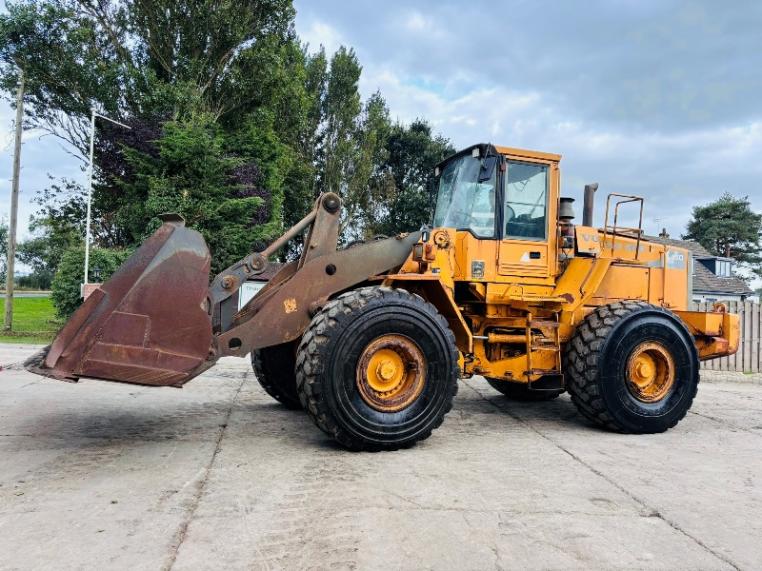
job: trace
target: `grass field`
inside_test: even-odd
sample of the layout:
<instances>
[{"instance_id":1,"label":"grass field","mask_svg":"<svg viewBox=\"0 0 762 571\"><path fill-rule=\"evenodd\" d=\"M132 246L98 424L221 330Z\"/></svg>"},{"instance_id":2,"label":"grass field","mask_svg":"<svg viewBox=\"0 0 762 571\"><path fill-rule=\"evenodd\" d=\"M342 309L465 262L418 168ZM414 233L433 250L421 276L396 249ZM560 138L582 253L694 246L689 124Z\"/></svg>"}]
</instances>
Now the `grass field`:
<instances>
[{"instance_id":1,"label":"grass field","mask_svg":"<svg viewBox=\"0 0 762 571\"><path fill-rule=\"evenodd\" d=\"M31 343L44 344L50 342L55 334L62 324L56 317L54 308L50 297L42 297L38 298L14 298L13 332L0 331L0 343ZM4 315L5 300L0 297L0 315Z\"/></svg>"}]
</instances>

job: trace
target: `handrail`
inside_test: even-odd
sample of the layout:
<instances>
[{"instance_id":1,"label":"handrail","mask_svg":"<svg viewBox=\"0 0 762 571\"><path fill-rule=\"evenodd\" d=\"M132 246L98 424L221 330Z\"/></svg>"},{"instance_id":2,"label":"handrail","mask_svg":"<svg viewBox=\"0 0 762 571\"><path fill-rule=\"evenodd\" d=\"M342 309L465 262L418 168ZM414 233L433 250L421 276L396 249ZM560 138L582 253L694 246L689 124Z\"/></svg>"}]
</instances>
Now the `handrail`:
<instances>
[{"instance_id":1,"label":"handrail","mask_svg":"<svg viewBox=\"0 0 762 571\"><path fill-rule=\"evenodd\" d=\"M611 254L613 255L617 231L617 226L619 207L624 204L635 202L640 202L639 223L638 228L620 228L619 231L635 231L637 234L637 238L635 254L635 260L639 260L640 245L642 234L642 228L644 201L644 198L634 195L628 195L616 193L609 193L606 202L606 214L605 212L603 243L605 248L608 231L611 230L612 237L611 246ZM614 223L611 228L608 223L609 218L610 204L612 197L617 197L624 200L616 200L614 211Z\"/></svg>"}]
</instances>

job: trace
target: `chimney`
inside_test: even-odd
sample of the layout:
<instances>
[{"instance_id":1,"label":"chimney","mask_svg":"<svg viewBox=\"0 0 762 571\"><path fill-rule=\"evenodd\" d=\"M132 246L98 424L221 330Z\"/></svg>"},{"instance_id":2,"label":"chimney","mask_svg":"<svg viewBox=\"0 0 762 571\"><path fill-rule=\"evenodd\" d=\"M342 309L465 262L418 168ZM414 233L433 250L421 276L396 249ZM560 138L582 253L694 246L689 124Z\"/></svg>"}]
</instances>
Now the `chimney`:
<instances>
[{"instance_id":1,"label":"chimney","mask_svg":"<svg viewBox=\"0 0 762 571\"><path fill-rule=\"evenodd\" d=\"M659 237L663 239L667 239L671 237L670 236L668 232L667 233L666 228L662 228L662 230L659 234Z\"/></svg>"}]
</instances>

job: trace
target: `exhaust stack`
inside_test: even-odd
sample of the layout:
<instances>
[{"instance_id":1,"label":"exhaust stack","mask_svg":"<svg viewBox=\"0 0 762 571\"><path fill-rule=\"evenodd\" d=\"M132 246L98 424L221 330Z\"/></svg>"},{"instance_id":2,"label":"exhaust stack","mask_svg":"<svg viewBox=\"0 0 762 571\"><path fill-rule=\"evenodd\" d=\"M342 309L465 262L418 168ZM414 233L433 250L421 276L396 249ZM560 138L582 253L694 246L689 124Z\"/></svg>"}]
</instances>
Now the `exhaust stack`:
<instances>
[{"instance_id":1,"label":"exhaust stack","mask_svg":"<svg viewBox=\"0 0 762 571\"><path fill-rule=\"evenodd\" d=\"M598 188L598 183L593 183L585 185L584 190L583 216L583 220L582 222L583 226L593 226L594 203L595 193Z\"/></svg>"}]
</instances>

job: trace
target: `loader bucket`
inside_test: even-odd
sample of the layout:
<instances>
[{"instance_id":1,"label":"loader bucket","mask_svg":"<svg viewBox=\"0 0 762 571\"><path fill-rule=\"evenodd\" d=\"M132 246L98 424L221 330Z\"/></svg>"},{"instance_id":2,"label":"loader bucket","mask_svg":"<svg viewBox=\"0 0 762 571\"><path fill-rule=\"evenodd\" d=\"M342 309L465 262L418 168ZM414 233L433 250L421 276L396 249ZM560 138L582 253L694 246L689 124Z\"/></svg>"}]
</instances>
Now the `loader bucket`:
<instances>
[{"instance_id":1,"label":"loader bucket","mask_svg":"<svg viewBox=\"0 0 762 571\"><path fill-rule=\"evenodd\" d=\"M181 385L209 366L207 359L210 353L212 334L211 320L206 309L210 263L210 254L202 236L198 232L184 227L184 221L178 216L167 216L164 223L116 272L110 279L91 294L60 331L47 352L26 367L36 373L64 380L75 380L81 376L146 385Z\"/></svg>"}]
</instances>

